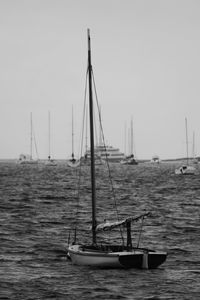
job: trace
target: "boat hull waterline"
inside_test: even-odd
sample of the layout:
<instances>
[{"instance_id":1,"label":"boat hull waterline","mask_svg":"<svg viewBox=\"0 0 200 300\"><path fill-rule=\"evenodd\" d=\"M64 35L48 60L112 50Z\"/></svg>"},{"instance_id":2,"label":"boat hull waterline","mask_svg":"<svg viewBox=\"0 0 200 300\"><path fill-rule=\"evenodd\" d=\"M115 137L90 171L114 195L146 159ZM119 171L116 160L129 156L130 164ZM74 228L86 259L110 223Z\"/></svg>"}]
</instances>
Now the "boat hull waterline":
<instances>
[{"instance_id":1,"label":"boat hull waterline","mask_svg":"<svg viewBox=\"0 0 200 300\"><path fill-rule=\"evenodd\" d=\"M160 265L166 260L167 254L166 252L161 252L137 248L127 251L110 252L98 250L86 250L80 245L71 245L68 249L68 254L73 264L78 265L83 265L92 267L105 268L127 268L148 269L152 269L156 268Z\"/></svg>"},{"instance_id":2,"label":"boat hull waterline","mask_svg":"<svg viewBox=\"0 0 200 300\"><path fill-rule=\"evenodd\" d=\"M75 168L79 166L80 164L80 160L68 160L67 163L68 166L72 168Z\"/></svg>"}]
</instances>

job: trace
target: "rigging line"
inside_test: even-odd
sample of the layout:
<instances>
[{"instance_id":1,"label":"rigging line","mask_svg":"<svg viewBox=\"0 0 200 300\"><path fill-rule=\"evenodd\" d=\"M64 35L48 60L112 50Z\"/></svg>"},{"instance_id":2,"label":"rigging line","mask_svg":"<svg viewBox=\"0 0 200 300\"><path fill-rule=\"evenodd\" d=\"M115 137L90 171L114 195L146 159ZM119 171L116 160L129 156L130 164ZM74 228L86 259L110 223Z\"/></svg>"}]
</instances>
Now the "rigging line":
<instances>
[{"instance_id":1,"label":"rigging line","mask_svg":"<svg viewBox=\"0 0 200 300\"><path fill-rule=\"evenodd\" d=\"M82 125L82 129L80 133L80 137L79 141L80 139L79 150L79 157L81 158L83 154L83 142L84 134L85 126L85 122L86 106L86 102L87 88L88 74L88 70L87 68L86 75L85 83L84 92L84 101L83 114ZM87 124L86 125L87 127Z\"/></svg>"},{"instance_id":2,"label":"rigging line","mask_svg":"<svg viewBox=\"0 0 200 300\"><path fill-rule=\"evenodd\" d=\"M141 237L142 229L144 221L144 217L143 215L142 220L139 236L137 246L138 249L139 247Z\"/></svg>"},{"instance_id":3,"label":"rigging line","mask_svg":"<svg viewBox=\"0 0 200 300\"><path fill-rule=\"evenodd\" d=\"M78 178L77 187L76 191L78 191L77 198L77 205L75 215L75 224L74 228L75 232L75 241L76 239L77 230L78 224L78 217L79 209L80 191L81 173L81 162L80 160L80 164L78 170L77 168ZM81 139L80 152L80 158L81 160L83 150L83 144L84 130L85 118L86 104L87 86L88 70L87 68L85 84L84 101L83 115L82 124L82 128Z\"/></svg>"},{"instance_id":4,"label":"rigging line","mask_svg":"<svg viewBox=\"0 0 200 300\"><path fill-rule=\"evenodd\" d=\"M135 158L137 158L136 148L135 137L135 136L133 128L133 117L132 119L132 137L133 141L132 139L133 143L133 150L132 148L133 152L133 153L130 154L134 154Z\"/></svg>"},{"instance_id":5,"label":"rigging line","mask_svg":"<svg viewBox=\"0 0 200 300\"><path fill-rule=\"evenodd\" d=\"M33 135L34 143L36 154L37 159L39 159L39 157L37 148L36 139L34 131L34 127L33 130Z\"/></svg>"},{"instance_id":6,"label":"rigging line","mask_svg":"<svg viewBox=\"0 0 200 300\"><path fill-rule=\"evenodd\" d=\"M94 77L93 70L92 71L92 76L94 87L95 94L98 111L98 113L99 119L101 132L102 134L103 143L106 153L107 151L105 143L105 139L102 125L100 111L98 99L97 94L96 86ZM106 162L108 170L110 183L111 185L112 192L114 200L115 209L116 211L117 219L119 222L119 213L118 213L116 197L115 192L111 175L111 172L107 158L107 152L106 155ZM121 226L119 226L120 230L120 232L123 243L124 245L124 240L122 232Z\"/></svg>"}]
</instances>

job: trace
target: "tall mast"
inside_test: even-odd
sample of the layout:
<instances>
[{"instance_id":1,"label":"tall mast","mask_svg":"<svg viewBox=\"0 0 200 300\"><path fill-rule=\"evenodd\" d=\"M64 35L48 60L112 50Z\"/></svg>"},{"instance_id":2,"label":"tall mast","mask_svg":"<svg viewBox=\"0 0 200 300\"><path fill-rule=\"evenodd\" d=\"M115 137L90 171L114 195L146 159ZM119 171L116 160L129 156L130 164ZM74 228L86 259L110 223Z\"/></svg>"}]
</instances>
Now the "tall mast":
<instances>
[{"instance_id":1,"label":"tall mast","mask_svg":"<svg viewBox=\"0 0 200 300\"><path fill-rule=\"evenodd\" d=\"M87 153L88 147L88 143L87 145L88 141L87 143L88 139L88 113L87 104L86 107L86 129L85 144L85 153Z\"/></svg>"},{"instance_id":2,"label":"tall mast","mask_svg":"<svg viewBox=\"0 0 200 300\"><path fill-rule=\"evenodd\" d=\"M126 137L127 133L127 128L126 123L125 121L124 130L124 153L126 156L127 152L126 154L127 150L126 145L127 141Z\"/></svg>"},{"instance_id":3,"label":"tall mast","mask_svg":"<svg viewBox=\"0 0 200 300\"><path fill-rule=\"evenodd\" d=\"M88 28L88 66L89 86L89 106L90 126L90 141L91 161L91 177L92 197L92 240L93 244L96 244L96 198L95 179L95 170L94 151L94 132L93 113L93 104L92 85L92 74L91 55L90 35L90 32Z\"/></svg>"},{"instance_id":4,"label":"tall mast","mask_svg":"<svg viewBox=\"0 0 200 300\"><path fill-rule=\"evenodd\" d=\"M187 118L185 118L185 122L186 134L186 149L187 161L187 165L188 163L188 135L187 122Z\"/></svg>"},{"instance_id":5,"label":"tall mast","mask_svg":"<svg viewBox=\"0 0 200 300\"><path fill-rule=\"evenodd\" d=\"M48 111L48 148L49 152L48 159L50 160L51 159L50 152L50 142L51 144L50 139L50 111Z\"/></svg>"},{"instance_id":6,"label":"tall mast","mask_svg":"<svg viewBox=\"0 0 200 300\"><path fill-rule=\"evenodd\" d=\"M30 132L31 130L30 135L30 158L32 161L32 145L33 141L32 126L32 111L30 114Z\"/></svg>"},{"instance_id":7,"label":"tall mast","mask_svg":"<svg viewBox=\"0 0 200 300\"><path fill-rule=\"evenodd\" d=\"M73 105L72 107L72 159L74 159L74 130L73 117Z\"/></svg>"},{"instance_id":8,"label":"tall mast","mask_svg":"<svg viewBox=\"0 0 200 300\"><path fill-rule=\"evenodd\" d=\"M87 137L88 123L88 114L87 105L86 107L86 128L85 141L85 151L87 154L87 148L88 150L87 143Z\"/></svg>"},{"instance_id":9,"label":"tall mast","mask_svg":"<svg viewBox=\"0 0 200 300\"><path fill-rule=\"evenodd\" d=\"M103 142L102 144L102 129L101 131L102 127L101 129L102 124L101 119L101 108L99 105L99 146L102 146Z\"/></svg>"},{"instance_id":10,"label":"tall mast","mask_svg":"<svg viewBox=\"0 0 200 300\"><path fill-rule=\"evenodd\" d=\"M131 117L131 134L130 132L131 135L130 137L131 141L131 156L133 153L133 120Z\"/></svg>"},{"instance_id":11,"label":"tall mast","mask_svg":"<svg viewBox=\"0 0 200 300\"><path fill-rule=\"evenodd\" d=\"M195 133L193 130L193 141L192 152L193 160L195 157Z\"/></svg>"}]
</instances>

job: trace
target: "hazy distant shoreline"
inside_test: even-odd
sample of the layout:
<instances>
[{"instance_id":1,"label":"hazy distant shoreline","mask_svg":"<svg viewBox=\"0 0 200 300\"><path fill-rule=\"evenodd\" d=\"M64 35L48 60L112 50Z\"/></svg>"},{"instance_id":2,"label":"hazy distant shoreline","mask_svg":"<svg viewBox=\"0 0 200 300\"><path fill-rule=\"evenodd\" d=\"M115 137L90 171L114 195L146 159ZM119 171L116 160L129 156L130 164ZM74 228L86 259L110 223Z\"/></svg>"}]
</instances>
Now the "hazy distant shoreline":
<instances>
[{"instance_id":1,"label":"hazy distant shoreline","mask_svg":"<svg viewBox=\"0 0 200 300\"><path fill-rule=\"evenodd\" d=\"M169 159L163 159L162 158L161 163L164 162L171 162L175 163L178 162L178 163L182 162L187 161L187 158L174 158ZM16 162L18 161L17 157L16 159L11 159L7 158L3 159L0 158L0 163L7 163ZM151 159L138 159L136 160L140 163L146 163L151 162ZM67 161L67 157L66 159L53 159L57 162L61 162L60 163ZM48 160L46 159L39 159L40 162L44 162ZM196 157L196 158L200 163L200 157ZM193 158L188 158L188 160L193 160Z\"/></svg>"}]
</instances>

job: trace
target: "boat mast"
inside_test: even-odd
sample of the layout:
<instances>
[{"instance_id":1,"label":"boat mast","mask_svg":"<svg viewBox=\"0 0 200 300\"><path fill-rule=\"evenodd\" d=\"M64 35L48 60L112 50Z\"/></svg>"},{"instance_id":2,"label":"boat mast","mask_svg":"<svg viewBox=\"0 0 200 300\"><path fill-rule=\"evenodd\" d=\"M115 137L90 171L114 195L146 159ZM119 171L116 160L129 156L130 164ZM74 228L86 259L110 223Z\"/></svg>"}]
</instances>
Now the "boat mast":
<instances>
[{"instance_id":1,"label":"boat mast","mask_svg":"<svg viewBox=\"0 0 200 300\"><path fill-rule=\"evenodd\" d=\"M187 118L185 118L185 122L186 132L186 148L187 162L187 166L188 164L188 135L187 122Z\"/></svg>"},{"instance_id":2,"label":"boat mast","mask_svg":"<svg viewBox=\"0 0 200 300\"><path fill-rule=\"evenodd\" d=\"M87 140L88 142L88 115L87 104L86 106L86 129L85 144L85 153L87 154L88 147L87 142L88 144Z\"/></svg>"},{"instance_id":3,"label":"boat mast","mask_svg":"<svg viewBox=\"0 0 200 300\"><path fill-rule=\"evenodd\" d=\"M101 123L102 125L101 120L101 108L99 105L99 145L97 146L102 146L103 144L102 142L103 138L102 140L102 136Z\"/></svg>"},{"instance_id":4,"label":"boat mast","mask_svg":"<svg viewBox=\"0 0 200 300\"><path fill-rule=\"evenodd\" d=\"M91 176L92 196L92 240L93 244L96 244L96 198L95 179L95 170L94 151L94 133L93 114L93 104L92 85L92 74L91 55L90 35L90 31L88 28L88 66L89 86L89 106L90 126L90 137L91 165Z\"/></svg>"},{"instance_id":5,"label":"boat mast","mask_svg":"<svg viewBox=\"0 0 200 300\"><path fill-rule=\"evenodd\" d=\"M49 152L48 159L50 160L51 159L50 152L50 111L48 111L48 140L49 146L48 144Z\"/></svg>"},{"instance_id":6,"label":"boat mast","mask_svg":"<svg viewBox=\"0 0 200 300\"><path fill-rule=\"evenodd\" d=\"M131 153L130 153L132 156L133 152L133 120L131 117L131 134L130 132L131 136L130 139L131 137Z\"/></svg>"},{"instance_id":7,"label":"boat mast","mask_svg":"<svg viewBox=\"0 0 200 300\"><path fill-rule=\"evenodd\" d=\"M195 159L195 133L193 130L193 140L192 153L193 159Z\"/></svg>"},{"instance_id":8,"label":"boat mast","mask_svg":"<svg viewBox=\"0 0 200 300\"><path fill-rule=\"evenodd\" d=\"M32 126L32 111L30 114L30 130L31 128L30 137L30 158L32 161L32 145L33 141Z\"/></svg>"},{"instance_id":9,"label":"boat mast","mask_svg":"<svg viewBox=\"0 0 200 300\"><path fill-rule=\"evenodd\" d=\"M74 159L74 131L73 118L73 105L72 107L72 159Z\"/></svg>"},{"instance_id":10,"label":"boat mast","mask_svg":"<svg viewBox=\"0 0 200 300\"><path fill-rule=\"evenodd\" d=\"M124 130L124 153L126 157L127 152L126 154L127 150L126 152L126 147L127 139L126 141L127 136L126 138L127 132L127 126L125 121Z\"/></svg>"}]
</instances>

